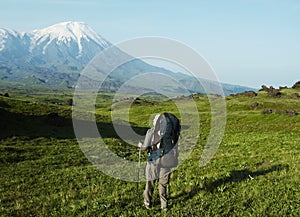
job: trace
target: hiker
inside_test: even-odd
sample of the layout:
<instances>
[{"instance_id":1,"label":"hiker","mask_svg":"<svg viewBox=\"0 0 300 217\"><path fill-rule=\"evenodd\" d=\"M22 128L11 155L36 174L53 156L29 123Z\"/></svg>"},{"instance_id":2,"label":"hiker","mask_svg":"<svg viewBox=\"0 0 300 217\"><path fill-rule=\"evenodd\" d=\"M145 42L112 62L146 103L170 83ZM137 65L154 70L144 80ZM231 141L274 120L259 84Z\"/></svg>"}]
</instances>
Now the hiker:
<instances>
[{"instance_id":1,"label":"hiker","mask_svg":"<svg viewBox=\"0 0 300 217\"><path fill-rule=\"evenodd\" d=\"M147 179L145 189L143 194L144 198L144 204L147 209L151 208L152 202L152 197L156 181L158 181L158 187L161 205L161 210L167 210L168 204L166 191L169 184L170 177L170 173L172 168L178 166L178 144L177 144L180 131L180 123L178 119L173 114L167 113L158 114L154 117L153 122L153 127L147 131L145 138L144 143L140 142L138 146L143 150L147 150L148 154L148 159L147 164L145 169L146 181Z\"/></svg>"}]
</instances>

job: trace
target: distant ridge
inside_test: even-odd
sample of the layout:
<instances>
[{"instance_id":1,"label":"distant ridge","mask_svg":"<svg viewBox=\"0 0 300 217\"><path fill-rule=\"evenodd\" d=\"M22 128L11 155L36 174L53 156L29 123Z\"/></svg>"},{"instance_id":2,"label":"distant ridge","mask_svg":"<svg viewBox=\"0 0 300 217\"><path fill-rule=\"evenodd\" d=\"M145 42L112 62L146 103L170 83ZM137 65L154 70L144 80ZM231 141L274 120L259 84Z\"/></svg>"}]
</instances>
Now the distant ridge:
<instances>
[{"instance_id":1,"label":"distant ridge","mask_svg":"<svg viewBox=\"0 0 300 217\"><path fill-rule=\"evenodd\" d=\"M50 88L73 88L77 81L80 73L91 60L105 49L109 48L112 44L83 22L68 21L52 25L48 27L26 32L20 32L15 30L0 28L0 81L13 82L17 82L27 86L46 86ZM110 76L103 87L105 90L116 91L120 85L131 77L148 72L158 72L174 76L180 80L181 84L184 84L192 93L204 91L197 80L191 77L181 73L177 73L158 67L148 64L140 60L135 60L119 68ZM227 84L222 84L225 95L242 92L248 90L253 90L253 88ZM127 54L117 49L114 55L108 60L113 62ZM107 72L103 71L98 71L106 77Z\"/></svg>"}]
</instances>

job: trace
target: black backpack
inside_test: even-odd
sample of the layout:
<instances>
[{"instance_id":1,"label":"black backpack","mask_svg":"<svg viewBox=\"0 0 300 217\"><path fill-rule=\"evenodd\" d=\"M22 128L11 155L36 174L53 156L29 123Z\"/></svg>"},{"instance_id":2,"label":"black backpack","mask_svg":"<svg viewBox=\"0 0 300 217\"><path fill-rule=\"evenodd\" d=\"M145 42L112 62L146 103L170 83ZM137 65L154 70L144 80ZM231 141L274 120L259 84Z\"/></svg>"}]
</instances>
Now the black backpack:
<instances>
[{"instance_id":1,"label":"black backpack","mask_svg":"<svg viewBox=\"0 0 300 217\"><path fill-rule=\"evenodd\" d=\"M156 145L162 141L165 136L171 136L173 145L174 147L177 143L180 135L181 127L180 120L173 114L168 112L164 112L164 113L160 115L154 127L154 134L153 141L153 145ZM169 127L167 126L163 126L166 128L162 129L163 128L162 124L161 124L164 118L168 119L167 123L171 125L171 135L166 135L166 129Z\"/></svg>"},{"instance_id":2,"label":"black backpack","mask_svg":"<svg viewBox=\"0 0 300 217\"><path fill-rule=\"evenodd\" d=\"M162 141L164 138L164 136L167 136L172 138L172 147L169 147L169 149L165 148L167 147L162 147L163 150L160 162L160 166L162 167L169 168L177 167L178 165L178 158L179 154L178 149L178 142L180 134L181 128L180 120L174 115L170 113L165 112L163 115L164 115L164 117L168 119L168 124L172 125L171 126L171 135L164 135L162 137Z\"/></svg>"},{"instance_id":3,"label":"black backpack","mask_svg":"<svg viewBox=\"0 0 300 217\"><path fill-rule=\"evenodd\" d=\"M171 113L166 112L162 114L164 115L164 117L169 119L172 129L172 134L171 136L173 141L173 145L174 147L177 143L180 135L181 127L180 121L175 115Z\"/></svg>"}]
</instances>

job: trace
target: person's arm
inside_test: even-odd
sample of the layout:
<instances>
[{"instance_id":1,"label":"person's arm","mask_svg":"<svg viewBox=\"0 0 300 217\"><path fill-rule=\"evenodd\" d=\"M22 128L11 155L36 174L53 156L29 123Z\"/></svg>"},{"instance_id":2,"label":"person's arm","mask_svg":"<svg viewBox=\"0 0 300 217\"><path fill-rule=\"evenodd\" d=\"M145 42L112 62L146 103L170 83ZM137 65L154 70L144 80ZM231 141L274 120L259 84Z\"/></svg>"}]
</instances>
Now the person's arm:
<instances>
[{"instance_id":1,"label":"person's arm","mask_svg":"<svg viewBox=\"0 0 300 217\"><path fill-rule=\"evenodd\" d=\"M152 146L151 140L152 140L153 133L154 129L152 128L148 130L145 137L144 143L139 142L138 146L142 149L140 150L146 150L147 148Z\"/></svg>"}]
</instances>

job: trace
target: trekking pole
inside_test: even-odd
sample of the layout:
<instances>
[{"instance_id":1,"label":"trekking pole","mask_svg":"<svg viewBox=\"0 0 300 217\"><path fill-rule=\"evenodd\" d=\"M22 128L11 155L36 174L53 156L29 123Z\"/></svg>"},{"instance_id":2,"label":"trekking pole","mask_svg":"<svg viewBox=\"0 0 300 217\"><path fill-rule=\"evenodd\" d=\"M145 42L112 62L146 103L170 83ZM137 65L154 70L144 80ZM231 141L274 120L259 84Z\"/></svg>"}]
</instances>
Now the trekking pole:
<instances>
[{"instance_id":1,"label":"trekking pole","mask_svg":"<svg viewBox=\"0 0 300 217\"><path fill-rule=\"evenodd\" d=\"M171 186L170 187L171 181L171 172L169 175L169 182L167 192L167 197L170 198Z\"/></svg>"},{"instance_id":2,"label":"trekking pole","mask_svg":"<svg viewBox=\"0 0 300 217\"><path fill-rule=\"evenodd\" d=\"M137 187L136 191L137 197L139 195L138 192L139 184L140 170L140 164L141 152L141 148L139 148L138 164L137 179Z\"/></svg>"}]
</instances>

